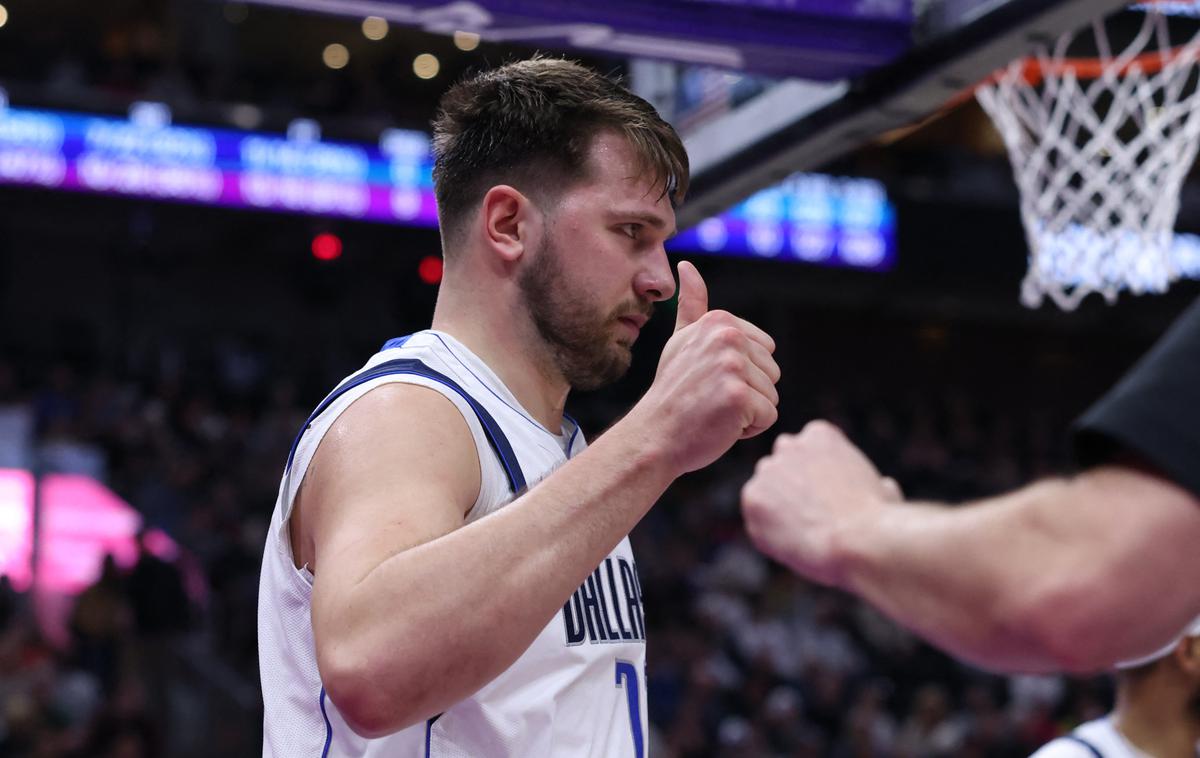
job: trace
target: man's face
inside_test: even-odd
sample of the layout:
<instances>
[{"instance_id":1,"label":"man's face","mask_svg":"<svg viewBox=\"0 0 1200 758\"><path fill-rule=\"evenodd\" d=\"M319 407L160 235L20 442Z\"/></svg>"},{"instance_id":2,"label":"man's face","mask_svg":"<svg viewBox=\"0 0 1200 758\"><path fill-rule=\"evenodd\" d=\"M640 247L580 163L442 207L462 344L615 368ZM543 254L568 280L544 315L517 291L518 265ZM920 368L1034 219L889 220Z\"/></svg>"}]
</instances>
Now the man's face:
<instances>
[{"instance_id":1,"label":"man's face","mask_svg":"<svg viewBox=\"0 0 1200 758\"><path fill-rule=\"evenodd\" d=\"M675 285L663 244L675 232L675 217L668 198L638 171L635 154L623 137L606 131L596 137L589 152L590 177L566 190L549 212L543 241L521 272L519 282L535 327L551 350L557 368L572 387L588 391L616 380L630 368L632 344L653 312L653 303L673 296Z\"/></svg>"}]
</instances>

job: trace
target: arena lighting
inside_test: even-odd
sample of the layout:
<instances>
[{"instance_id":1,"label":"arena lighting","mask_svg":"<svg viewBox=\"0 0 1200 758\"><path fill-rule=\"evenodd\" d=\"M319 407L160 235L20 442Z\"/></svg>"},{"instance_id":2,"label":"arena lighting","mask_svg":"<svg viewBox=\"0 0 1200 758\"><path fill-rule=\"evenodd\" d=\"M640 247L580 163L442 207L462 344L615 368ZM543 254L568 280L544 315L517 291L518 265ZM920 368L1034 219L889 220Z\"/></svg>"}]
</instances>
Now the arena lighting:
<instances>
[{"instance_id":1,"label":"arena lighting","mask_svg":"<svg viewBox=\"0 0 1200 758\"><path fill-rule=\"evenodd\" d=\"M297 118L288 123L286 133L287 139L292 142L303 143L311 143L319 141L321 135L320 126L318 122L312 119L302 118Z\"/></svg>"},{"instance_id":2,"label":"arena lighting","mask_svg":"<svg viewBox=\"0 0 1200 758\"><path fill-rule=\"evenodd\" d=\"M160 129L170 125L172 116L170 108L165 103L146 101L136 101L130 105L128 113L130 123L146 129Z\"/></svg>"},{"instance_id":3,"label":"arena lighting","mask_svg":"<svg viewBox=\"0 0 1200 758\"><path fill-rule=\"evenodd\" d=\"M5 26L8 20L8 12L4 5L0 5L0 27Z\"/></svg>"},{"instance_id":4,"label":"arena lighting","mask_svg":"<svg viewBox=\"0 0 1200 758\"><path fill-rule=\"evenodd\" d=\"M0 185L14 185L293 213L432 228L437 225L429 134L412 130L384 129L377 144L322 140L318 122L300 118L287 125L287 135L171 123L152 130L126 119L2 105L0 96ZM798 173L736 207L681 232L668 247L681 254L709 254L844 267L882 272L894 266L896 258L896 210L881 183L867 179ZM1200 274L1200 243L1181 246L1187 235L1176 235L1176 247L1181 247L1180 270ZM252 110L240 116L261 116Z\"/></svg>"},{"instance_id":5,"label":"arena lighting","mask_svg":"<svg viewBox=\"0 0 1200 758\"><path fill-rule=\"evenodd\" d=\"M440 63L437 57L428 53L417 55L413 62L413 71L419 78L427 80L432 79L438 75L440 68Z\"/></svg>"},{"instance_id":6,"label":"arena lighting","mask_svg":"<svg viewBox=\"0 0 1200 758\"><path fill-rule=\"evenodd\" d=\"M40 589L53 593L76 594L92 584L99 577L105 555L111 555L122 569L130 569L139 557L135 537L143 525L142 518L135 509L104 485L88 476L71 474L52 474L41 477L40 551L36 557ZM27 469L0 469L0 575L6 575L20 592L32 587L34 554L33 545L34 478ZM179 547L163 533L153 530L147 533L146 548L164 560L173 560Z\"/></svg>"},{"instance_id":7,"label":"arena lighting","mask_svg":"<svg viewBox=\"0 0 1200 758\"><path fill-rule=\"evenodd\" d=\"M313 238L311 246L312 255L317 259L323 261L332 261L338 259L342 255L343 247L342 240L336 235L328 232L318 234Z\"/></svg>"},{"instance_id":8,"label":"arena lighting","mask_svg":"<svg viewBox=\"0 0 1200 758\"><path fill-rule=\"evenodd\" d=\"M348 49L343 45L339 43L332 43L324 48L322 55L322 59L324 63L328 68L336 70L344 68L349 63L350 55Z\"/></svg>"},{"instance_id":9,"label":"arena lighting","mask_svg":"<svg viewBox=\"0 0 1200 758\"><path fill-rule=\"evenodd\" d=\"M457 48L463 51L467 52L475 50L479 46L480 40L480 35L476 33L463 31L455 31L453 35L453 41Z\"/></svg>"},{"instance_id":10,"label":"arena lighting","mask_svg":"<svg viewBox=\"0 0 1200 758\"><path fill-rule=\"evenodd\" d=\"M387 36L389 29L387 21L381 17L375 16L367 16L362 23L362 32L367 39L374 41L378 41L383 39Z\"/></svg>"},{"instance_id":11,"label":"arena lighting","mask_svg":"<svg viewBox=\"0 0 1200 758\"><path fill-rule=\"evenodd\" d=\"M423 258L418 265L418 275L422 282L431 285L439 284L442 278L443 270L443 262L440 257L431 255Z\"/></svg>"}]
</instances>

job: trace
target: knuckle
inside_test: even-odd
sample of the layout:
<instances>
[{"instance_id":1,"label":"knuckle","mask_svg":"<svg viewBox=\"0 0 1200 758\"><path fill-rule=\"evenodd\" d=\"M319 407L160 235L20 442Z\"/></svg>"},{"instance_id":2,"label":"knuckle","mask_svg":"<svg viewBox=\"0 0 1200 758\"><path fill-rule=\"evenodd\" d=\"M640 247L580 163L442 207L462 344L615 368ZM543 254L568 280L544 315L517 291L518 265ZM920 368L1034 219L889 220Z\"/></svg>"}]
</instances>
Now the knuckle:
<instances>
[{"instance_id":1,"label":"knuckle","mask_svg":"<svg viewBox=\"0 0 1200 758\"><path fill-rule=\"evenodd\" d=\"M808 423L802 432L818 438L827 438L837 434L838 430L833 424L823 419L816 419Z\"/></svg>"},{"instance_id":2,"label":"knuckle","mask_svg":"<svg viewBox=\"0 0 1200 758\"><path fill-rule=\"evenodd\" d=\"M718 309L712 310L705 314L705 319L715 325L727 325L733 323L733 315L727 311Z\"/></svg>"},{"instance_id":3,"label":"knuckle","mask_svg":"<svg viewBox=\"0 0 1200 758\"><path fill-rule=\"evenodd\" d=\"M715 337L720 345L730 348L739 348L743 345L744 337L740 331L735 326L723 326L715 333Z\"/></svg>"},{"instance_id":4,"label":"knuckle","mask_svg":"<svg viewBox=\"0 0 1200 758\"><path fill-rule=\"evenodd\" d=\"M742 492L741 502L743 513L747 520L752 523L761 520L762 514L762 507L757 487L752 483Z\"/></svg>"},{"instance_id":5,"label":"knuckle","mask_svg":"<svg viewBox=\"0 0 1200 758\"><path fill-rule=\"evenodd\" d=\"M748 398L749 388L741 380L730 378L725 384L724 393L727 399L732 403L738 405L744 404Z\"/></svg>"},{"instance_id":6,"label":"knuckle","mask_svg":"<svg viewBox=\"0 0 1200 758\"><path fill-rule=\"evenodd\" d=\"M740 354L732 350L727 350L722 353L717 361L717 365L722 372L732 374L740 374L742 367L742 360Z\"/></svg>"}]
</instances>

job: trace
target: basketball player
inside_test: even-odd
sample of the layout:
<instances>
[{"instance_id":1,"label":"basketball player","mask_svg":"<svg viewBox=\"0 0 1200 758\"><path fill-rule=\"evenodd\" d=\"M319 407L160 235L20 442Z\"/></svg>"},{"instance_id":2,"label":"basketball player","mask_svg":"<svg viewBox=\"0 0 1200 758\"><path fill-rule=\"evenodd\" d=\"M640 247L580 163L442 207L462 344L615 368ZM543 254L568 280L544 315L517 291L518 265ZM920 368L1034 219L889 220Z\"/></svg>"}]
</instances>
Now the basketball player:
<instances>
[{"instance_id":1,"label":"basketball player","mask_svg":"<svg viewBox=\"0 0 1200 758\"><path fill-rule=\"evenodd\" d=\"M1118 665L1116 675L1117 684L1116 707L1108 716L1081 725L1068 735L1052 741L1033 754L1034 758L1194 758L1200 753L1200 619L1198 617L1181 637L1162 649L1144 657Z\"/></svg>"},{"instance_id":2,"label":"basketball player","mask_svg":"<svg viewBox=\"0 0 1200 758\"><path fill-rule=\"evenodd\" d=\"M832 424L811 422L799 435L782 435L741 493L748 532L760 549L807 577L857 593L901 623L957 656L991 669L1096 671L1160 647L1200 611L1200 304L1193 304L1149 354L1077 423L1076 446L1083 469L1077 476L1041 481L1007 495L965 507L903 502L899 491Z\"/></svg>"},{"instance_id":3,"label":"basketball player","mask_svg":"<svg viewBox=\"0 0 1200 758\"><path fill-rule=\"evenodd\" d=\"M627 534L676 476L710 464L739 439L757 435L776 419L774 343L763 331L727 313L707 310L706 286L694 267L681 263L677 328L663 351L654 382L640 402L591 446L563 409L569 389L599 387L625 373L633 344L656 302L672 297L676 286L663 248L687 183L687 158L679 138L646 102L594 72L568 61L539 59L503 66L460 83L446 94L435 127L435 175L446 271L430 330L391 341L317 407L290 454L266 547L260 588L259 633L267 756L638 756L646 751L645 608Z\"/></svg>"}]
</instances>

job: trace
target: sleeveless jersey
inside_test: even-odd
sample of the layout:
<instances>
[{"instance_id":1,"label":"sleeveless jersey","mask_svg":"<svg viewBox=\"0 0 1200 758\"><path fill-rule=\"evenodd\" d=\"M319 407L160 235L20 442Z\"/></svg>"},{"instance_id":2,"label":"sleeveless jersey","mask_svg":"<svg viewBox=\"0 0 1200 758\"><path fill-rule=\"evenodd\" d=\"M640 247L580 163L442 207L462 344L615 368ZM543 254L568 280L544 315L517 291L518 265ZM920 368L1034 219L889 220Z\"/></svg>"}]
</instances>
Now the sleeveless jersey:
<instances>
[{"instance_id":1,"label":"sleeveless jersey","mask_svg":"<svg viewBox=\"0 0 1200 758\"><path fill-rule=\"evenodd\" d=\"M1032 755L1031 758L1151 758L1148 754L1134 747L1116 728L1110 715L1080 725L1069 734L1049 742ZM1196 755L1200 757L1200 744L1196 749Z\"/></svg>"},{"instance_id":2,"label":"sleeveless jersey","mask_svg":"<svg viewBox=\"0 0 1200 758\"><path fill-rule=\"evenodd\" d=\"M559 756L644 758L647 708L644 690L645 633L640 586L628 539L624 538L508 669L473 695L433 718L377 740L359 737L345 723L320 681L311 624L312 573L294 566L287 523L296 495L318 443L339 415L366 392L387 382L406 382L434 389L455 404L470 427L480 462L481 492L465 521L475 521L500 508L582 450L586 444L575 422L566 418L560 434L552 434L532 418L485 363L446 333L430 330L387 343L362 369L346 379L317 407L293 445L283 477L264 552L258 604L259 661L264 703L264 758L418 758L467 758ZM403 508L403 492L396 494L396 508ZM397 432L403 433L403 418L396 418Z\"/></svg>"}]
</instances>

